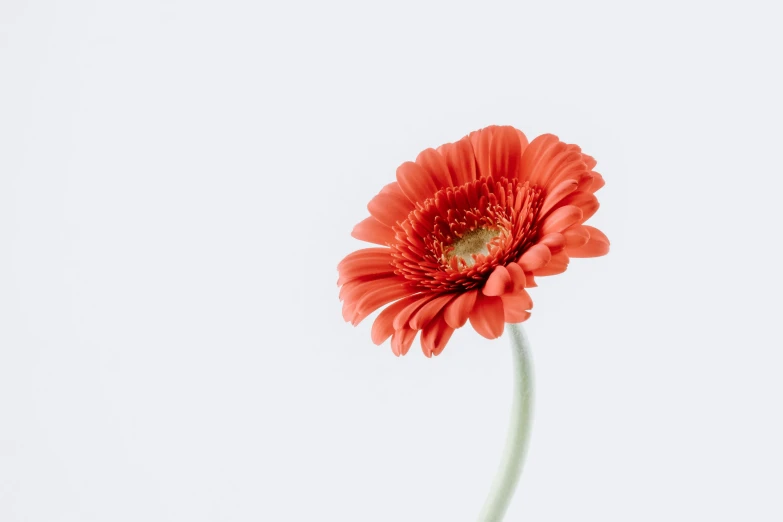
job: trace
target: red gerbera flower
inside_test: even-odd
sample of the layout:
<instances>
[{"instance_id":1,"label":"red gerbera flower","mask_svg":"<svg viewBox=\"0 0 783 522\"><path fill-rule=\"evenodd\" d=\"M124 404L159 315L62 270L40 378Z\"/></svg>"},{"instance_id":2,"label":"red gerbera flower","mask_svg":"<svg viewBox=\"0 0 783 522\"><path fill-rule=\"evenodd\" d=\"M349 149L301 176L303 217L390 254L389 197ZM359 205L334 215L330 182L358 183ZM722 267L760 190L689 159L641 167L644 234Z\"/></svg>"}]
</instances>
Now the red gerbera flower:
<instances>
[{"instance_id":1,"label":"red gerbera flower","mask_svg":"<svg viewBox=\"0 0 783 522\"><path fill-rule=\"evenodd\" d=\"M565 144L552 134L541 135L529 143L524 133L510 126L493 126L473 132L458 141L422 151L414 162L405 162L396 170L397 181L387 185L367 205L371 215L354 227L353 237L383 246L353 251L338 265L340 292L345 320L355 325L382 306L392 303L379 314L372 327L372 341L379 345L391 336L394 354L406 355L417 333L421 330L421 345L426 356L439 355L454 331L468 321L479 334L490 339L501 336L506 322L517 323L528 319L533 302L525 289L536 286L534 277L564 273L571 257L597 257L609 252L609 240L600 230L584 224L600 207L594 193L605 184L601 175L592 170L597 162L575 145Z\"/></svg>"}]
</instances>

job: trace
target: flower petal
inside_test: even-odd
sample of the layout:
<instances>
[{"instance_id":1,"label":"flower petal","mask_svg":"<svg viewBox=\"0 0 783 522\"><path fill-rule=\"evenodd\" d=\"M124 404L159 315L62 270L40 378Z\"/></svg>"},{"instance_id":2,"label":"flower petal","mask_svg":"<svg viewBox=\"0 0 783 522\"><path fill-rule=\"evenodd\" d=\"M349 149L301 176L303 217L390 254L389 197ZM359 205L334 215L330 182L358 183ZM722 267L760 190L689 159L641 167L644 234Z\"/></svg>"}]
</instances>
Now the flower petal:
<instances>
[{"instance_id":1,"label":"flower petal","mask_svg":"<svg viewBox=\"0 0 783 522\"><path fill-rule=\"evenodd\" d=\"M435 180L429 172L419 164L412 162L405 162L396 170L396 177L403 194L413 203L422 202L434 195L438 189Z\"/></svg>"},{"instance_id":2,"label":"flower petal","mask_svg":"<svg viewBox=\"0 0 783 522\"><path fill-rule=\"evenodd\" d=\"M582 226L587 230L590 235L591 239L595 239L600 240L608 244L610 243L608 237L600 230L592 226L586 225Z\"/></svg>"},{"instance_id":3,"label":"flower petal","mask_svg":"<svg viewBox=\"0 0 783 522\"><path fill-rule=\"evenodd\" d=\"M589 188L592 186L594 179L594 174L590 172L586 172L582 174L578 180L578 185L577 190L583 192L590 192Z\"/></svg>"},{"instance_id":4,"label":"flower petal","mask_svg":"<svg viewBox=\"0 0 783 522\"><path fill-rule=\"evenodd\" d=\"M565 243L566 243L564 235L561 233L551 233L543 237L542 237L539 243L547 246L553 255L561 251L565 248Z\"/></svg>"},{"instance_id":5,"label":"flower petal","mask_svg":"<svg viewBox=\"0 0 783 522\"><path fill-rule=\"evenodd\" d=\"M337 284L342 285L353 279L368 276L379 276L390 275L394 273L393 259L390 254L383 257L370 257L365 259L351 260L351 262L344 264L339 270L339 276Z\"/></svg>"},{"instance_id":6,"label":"flower petal","mask_svg":"<svg viewBox=\"0 0 783 522\"><path fill-rule=\"evenodd\" d=\"M573 226L563 233L563 234L566 239L566 248L569 249L581 247L587 243L590 238L590 234L585 226Z\"/></svg>"},{"instance_id":7,"label":"flower petal","mask_svg":"<svg viewBox=\"0 0 783 522\"><path fill-rule=\"evenodd\" d=\"M525 150L523 154L520 170L520 179L524 181L530 181L531 184L553 190L558 184L567 179L578 179L587 171L579 147L561 142L555 135L546 134L535 138Z\"/></svg>"},{"instance_id":8,"label":"flower petal","mask_svg":"<svg viewBox=\"0 0 783 522\"><path fill-rule=\"evenodd\" d=\"M438 189L450 186L452 186L451 176L447 165L443 156L434 149L430 148L421 152L416 159L416 163L426 170L434 181Z\"/></svg>"},{"instance_id":9,"label":"flower petal","mask_svg":"<svg viewBox=\"0 0 783 522\"><path fill-rule=\"evenodd\" d=\"M339 296L340 300L358 302L359 298L368 292L368 284L381 285L385 285L381 280L387 281L389 285L394 284L399 284L399 278L393 274L382 274L375 276L365 276L351 280L341 285ZM391 280L395 281L389 282Z\"/></svg>"},{"instance_id":10,"label":"flower petal","mask_svg":"<svg viewBox=\"0 0 783 522\"><path fill-rule=\"evenodd\" d=\"M552 189L567 179L580 180L587 172L577 147L573 145L566 145L565 148L559 150L558 154L549 160L547 163L539 165L538 179L548 187Z\"/></svg>"},{"instance_id":11,"label":"flower petal","mask_svg":"<svg viewBox=\"0 0 783 522\"><path fill-rule=\"evenodd\" d=\"M346 256L338 265L338 269L339 277L337 283L340 286L347 284L354 279L363 278L367 278L367 276L387 276L394 272L393 260L390 249L386 248L368 248L356 251Z\"/></svg>"},{"instance_id":12,"label":"flower petal","mask_svg":"<svg viewBox=\"0 0 783 522\"><path fill-rule=\"evenodd\" d=\"M593 176L593 182L590 187L589 191L593 193L597 192L600 189L606 184L603 178L600 174L596 172L592 172Z\"/></svg>"},{"instance_id":13,"label":"flower petal","mask_svg":"<svg viewBox=\"0 0 783 522\"><path fill-rule=\"evenodd\" d=\"M554 210L541 224L541 235L546 235L553 232L561 232L581 220L583 215L582 211L579 207L572 205L567 205Z\"/></svg>"},{"instance_id":14,"label":"flower petal","mask_svg":"<svg viewBox=\"0 0 783 522\"><path fill-rule=\"evenodd\" d=\"M421 344L424 354L428 357L439 355L443 350L454 332L454 328L449 326L444 319L442 313L434 319L422 330L421 337Z\"/></svg>"},{"instance_id":15,"label":"flower petal","mask_svg":"<svg viewBox=\"0 0 783 522\"><path fill-rule=\"evenodd\" d=\"M468 136L457 142L443 145L438 149L443 156L449 171L454 186L459 186L476 180L476 159Z\"/></svg>"},{"instance_id":16,"label":"flower petal","mask_svg":"<svg viewBox=\"0 0 783 522\"><path fill-rule=\"evenodd\" d=\"M500 296L510 289L513 284L513 281L508 269L502 265L497 265L488 278L482 291L485 296Z\"/></svg>"},{"instance_id":17,"label":"flower petal","mask_svg":"<svg viewBox=\"0 0 783 522\"><path fill-rule=\"evenodd\" d=\"M420 308L412 315L409 321L409 327L418 330L422 329L433 320L434 317L440 313L444 306L454 298L455 294L446 294L435 297Z\"/></svg>"},{"instance_id":18,"label":"flower petal","mask_svg":"<svg viewBox=\"0 0 783 522\"><path fill-rule=\"evenodd\" d=\"M496 180L505 177L508 179L514 179L518 176L522 152L522 144L517 132L513 127L507 126L501 126L496 128L490 144L491 170L491 174Z\"/></svg>"},{"instance_id":19,"label":"flower petal","mask_svg":"<svg viewBox=\"0 0 783 522\"><path fill-rule=\"evenodd\" d=\"M471 312L476 302L478 291L474 289L460 294L452 301L447 305L444 311L444 319L448 325L454 328L460 328L466 323Z\"/></svg>"},{"instance_id":20,"label":"flower petal","mask_svg":"<svg viewBox=\"0 0 783 522\"><path fill-rule=\"evenodd\" d=\"M354 227L351 233L352 237L360 240L382 245L387 245L393 243L395 235L392 228L382 223L372 216L370 216L359 223Z\"/></svg>"},{"instance_id":21,"label":"flower petal","mask_svg":"<svg viewBox=\"0 0 783 522\"><path fill-rule=\"evenodd\" d=\"M531 316L529 311L533 305L532 299L526 291L522 290L521 292L502 296L504 313L504 321L508 323L518 323L526 320Z\"/></svg>"},{"instance_id":22,"label":"flower petal","mask_svg":"<svg viewBox=\"0 0 783 522\"><path fill-rule=\"evenodd\" d=\"M529 141L525 134L520 130L519 129L515 129L519 140L521 145L521 153L523 154L528 145L529 145ZM521 157L520 155L520 159L521 161Z\"/></svg>"},{"instance_id":23,"label":"flower petal","mask_svg":"<svg viewBox=\"0 0 783 522\"><path fill-rule=\"evenodd\" d=\"M540 170L536 168L542 161L546 162L546 160L565 148L565 144L561 143L557 136L550 134L543 134L533 139L525 149L521 159L519 174L519 179L523 181L529 181L533 184L540 185L545 185L539 182Z\"/></svg>"},{"instance_id":24,"label":"flower petal","mask_svg":"<svg viewBox=\"0 0 783 522\"><path fill-rule=\"evenodd\" d=\"M595 214L600 205L595 195L588 192L575 192L563 199L562 204L569 206L577 206L582 212L582 217L578 220L582 224Z\"/></svg>"},{"instance_id":25,"label":"flower petal","mask_svg":"<svg viewBox=\"0 0 783 522\"><path fill-rule=\"evenodd\" d=\"M366 294L357 302L355 314L351 321L354 326L358 324L365 318L380 307L388 303L409 295L412 290L405 284L407 281L401 278L390 278L390 283L386 286L381 287Z\"/></svg>"},{"instance_id":26,"label":"flower petal","mask_svg":"<svg viewBox=\"0 0 783 522\"><path fill-rule=\"evenodd\" d=\"M425 293L427 294L420 294L419 299L413 301L400 311L393 320L393 326L395 330L407 328L410 317L419 309L435 297L433 294Z\"/></svg>"},{"instance_id":27,"label":"flower petal","mask_svg":"<svg viewBox=\"0 0 783 522\"><path fill-rule=\"evenodd\" d=\"M411 202L405 196L397 183L391 183L383 188L380 193L371 200L367 207L370 214L383 224L392 227L406 218L410 211L414 208Z\"/></svg>"},{"instance_id":28,"label":"flower petal","mask_svg":"<svg viewBox=\"0 0 783 522\"><path fill-rule=\"evenodd\" d=\"M377 345L381 344L392 335L395 331L393 324L394 319L398 313L411 303L421 298L421 294L415 294L402 299L390 305L383 310L374 321L371 331L371 338L373 343Z\"/></svg>"},{"instance_id":29,"label":"flower petal","mask_svg":"<svg viewBox=\"0 0 783 522\"><path fill-rule=\"evenodd\" d=\"M512 282L511 293L516 293L525 288L526 284L526 276L524 271L518 263L512 262L507 265L506 268L511 276Z\"/></svg>"},{"instance_id":30,"label":"flower petal","mask_svg":"<svg viewBox=\"0 0 783 522\"><path fill-rule=\"evenodd\" d=\"M479 294L469 318L472 326L479 334L489 339L494 339L502 336L504 325L504 313L503 302L500 297L490 296L486 296Z\"/></svg>"},{"instance_id":31,"label":"flower petal","mask_svg":"<svg viewBox=\"0 0 783 522\"><path fill-rule=\"evenodd\" d=\"M520 258L518 262L521 268L526 272L531 272L546 265L550 260L552 256L551 252L547 246L539 243L528 249Z\"/></svg>"},{"instance_id":32,"label":"flower petal","mask_svg":"<svg viewBox=\"0 0 783 522\"><path fill-rule=\"evenodd\" d=\"M592 170L597 164L597 161L592 157L586 154L582 153L582 158L588 170Z\"/></svg>"},{"instance_id":33,"label":"flower petal","mask_svg":"<svg viewBox=\"0 0 783 522\"><path fill-rule=\"evenodd\" d=\"M406 355L410 348L418 331L407 328L400 330L396 330L392 336L391 346L394 354L398 356Z\"/></svg>"},{"instance_id":34,"label":"flower petal","mask_svg":"<svg viewBox=\"0 0 783 522\"><path fill-rule=\"evenodd\" d=\"M545 216L565 197L576 190L579 184L576 180L570 179L566 179L558 184L552 191L548 193L544 201L540 214L541 216Z\"/></svg>"},{"instance_id":35,"label":"flower petal","mask_svg":"<svg viewBox=\"0 0 783 522\"><path fill-rule=\"evenodd\" d=\"M569 256L564 251L552 256L551 260L544 267L534 270L533 273L536 276L544 276L555 275L564 272L567 268L569 261Z\"/></svg>"},{"instance_id":36,"label":"flower petal","mask_svg":"<svg viewBox=\"0 0 783 522\"><path fill-rule=\"evenodd\" d=\"M583 226L591 236L585 245L574 248L567 248L568 255L571 257L581 258L590 257L597 257L605 255L609 252L610 246L608 238L599 230L590 226Z\"/></svg>"},{"instance_id":37,"label":"flower petal","mask_svg":"<svg viewBox=\"0 0 783 522\"><path fill-rule=\"evenodd\" d=\"M523 310L513 309L506 308L505 299L504 302L504 321L507 323L513 323L511 324L520 323L526 321L531 316L531 312Z\"/></svg>"},{"instance_id":38,"label":"flower petal","mask_svg":"<svg viewBox=\"0 0 783 522\"><path fill-rule=\"evenodd\" d=\"M395 276L385 277L361 279L349 282L342 286L340 293L340 299L344 300L343 307L343 316L346 321L350 321L354 324L358 324L358 321L354 322L357 315L358 304L367 296L375 291L403 287L406 280ZM381 306L386 303L382 303L375 307ZM408 289L407 293L411 293ZM390 299L388 302L395 299Z\"/></svg>"},{"instance_id":39,"label":"flower petal","mask_svg":"<svg viewBox=\"0 0 783 522\"><path fill-rule=\"evenodd\" d=\"M387 258L391 258L391 252L390 248L374 247L357 250L347 255L338 265L338 270L354 264L369 261L381 261Z\"/></svg>"},{"instance_id":40,"label":"flower petal","mask_svg":"<svg viewBox=\"0 0 783 522\"><path fill-rule=\"evenodd\" d=\"M469 135L475 158L477 167L477 179L491 176L492 170L491 144L492 136L497 126L491 126L473 132Z\"/></svg>"},{"instance_id":41,"label":"flower petal","mask_svg":"<svg viewBox=\"0 0 783 522\"><path fill-rule=\"evenodd\" d=\"M513 307L517 309L521 309L528 310L532 309L533 305L532 299L525 289L515 293L510 293L503 296L504 303L510 303L514 305Z\"/></svg>"}]
</instances>

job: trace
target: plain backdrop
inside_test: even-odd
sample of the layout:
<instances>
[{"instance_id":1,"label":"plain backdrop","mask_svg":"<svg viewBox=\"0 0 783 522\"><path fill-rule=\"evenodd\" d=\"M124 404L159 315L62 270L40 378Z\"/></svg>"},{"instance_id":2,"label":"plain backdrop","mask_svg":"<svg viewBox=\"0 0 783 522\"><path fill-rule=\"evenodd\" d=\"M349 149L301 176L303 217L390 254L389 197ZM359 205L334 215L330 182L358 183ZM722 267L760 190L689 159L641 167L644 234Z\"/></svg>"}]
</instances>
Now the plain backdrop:
<instances>
[{"instance_id":1,"label":"plain backdrop","mask_svg":"<svg viewBox=\"0 0 783 522\"><path fill-rule=\"evenodd\" d=\"M507 340L486 341L469 328L458 330L441 356L427 360L416 345L404 359L370 343L370 320L355 328L342 322L336 284L338 260L361 245L348 234L366 214L366 204L404 160L489 124L513 124L532 137L549 131L595 155L608 185L599 193L602 208L591 222L613 240L608 257L574 260L568 270L530 291L536 306L526 327L535 355L538 396L529 458L507 521L783 521L783 358L780 332L781 156L781 34L774 2L360 2L3 0L0 4L0 519L4 522L243 521L470 522L479 511L501 455L510 401L511 378Z\"/></svg>"}]
</instances>

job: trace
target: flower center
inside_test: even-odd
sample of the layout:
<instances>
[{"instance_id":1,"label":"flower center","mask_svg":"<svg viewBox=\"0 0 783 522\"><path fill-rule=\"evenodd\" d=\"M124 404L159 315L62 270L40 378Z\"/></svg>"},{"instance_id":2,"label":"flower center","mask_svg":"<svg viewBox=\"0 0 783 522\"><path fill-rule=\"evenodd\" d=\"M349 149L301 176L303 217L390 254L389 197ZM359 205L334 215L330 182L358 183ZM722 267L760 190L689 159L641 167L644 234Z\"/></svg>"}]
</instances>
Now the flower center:
<instances>
[{"instance_id":1,"label":"flower center","mask_svg":"<svg viewBox=\"0 0 783 522\"><path fill-rule=\"evenodd\" d=\"M537 236L537 216L542 204L541 189L515 179L496 179L485 177L460 186L443 188L432 197L421 203L394 227L395 242L390 245L396 274L406 279L413 288L424 291L449 292L471 290L482 286L495 267L517 260Z\"/></svg>"},{"instance_id":2,"label":"flower center","mask_svg":"<svg viewBox=\"0 0 783 522\"><path fill-rule=\"evenodd\" d=\"M494 239L500 236L501 232L496 229L480 227L466 233L460 238L452 244L453 249L448 252L447 257L448 262L455 256L461 258L469 268L475 264L474 255L487 255L489 251L488 247L490 242Z\"/></svg>"}]
</instances>

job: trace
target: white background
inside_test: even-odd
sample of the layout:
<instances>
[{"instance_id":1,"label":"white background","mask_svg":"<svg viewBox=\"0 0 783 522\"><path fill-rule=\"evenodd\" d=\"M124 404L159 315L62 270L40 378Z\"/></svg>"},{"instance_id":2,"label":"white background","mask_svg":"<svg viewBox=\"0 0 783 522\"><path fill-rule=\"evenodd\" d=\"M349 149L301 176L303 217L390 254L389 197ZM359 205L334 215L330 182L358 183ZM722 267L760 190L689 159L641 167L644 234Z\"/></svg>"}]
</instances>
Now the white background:
<instances>
[{"instance_id":1,"label":"white background","mask_svg":"<svg viewBox=\"0 0 783 522\"><path fill-rule=\"evenodd\" d=\"M507 521L783 521L782 344L776 322L780 320L781 168L781 33L772 2L613 2L417 3L214 1L1 1L0 6L0 518L3 522L208 521L471 521L479 510L501 454L510 399L509 353L506 340L486 341L467 327L457 332L440 358L425 359L417 344L404 359L369 342L370 320L355 328L342 322L336 284L338 260L361 244L349 237L352 225L366 216L365 205L405 159L489 124L512 124L532 136L551 131L595 156L607 182L594 223L613 240L609 257L574 260L566 274L541 280L528 330L536 358L538 402L529 459Z\"/></svg>"}]
</instances>

